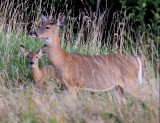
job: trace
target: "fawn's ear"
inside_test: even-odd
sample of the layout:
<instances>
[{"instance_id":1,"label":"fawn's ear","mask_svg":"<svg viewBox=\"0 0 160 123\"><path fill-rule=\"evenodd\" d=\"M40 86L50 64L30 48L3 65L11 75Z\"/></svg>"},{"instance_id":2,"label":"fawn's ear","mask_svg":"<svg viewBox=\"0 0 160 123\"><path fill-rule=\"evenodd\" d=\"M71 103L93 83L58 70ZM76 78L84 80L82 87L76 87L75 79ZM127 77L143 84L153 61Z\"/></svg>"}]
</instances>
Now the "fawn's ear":
<instances>
[{"instance_id":1,"label":"fawn's ear","mask_svg":"<svg viewBox=\"0 0 160 123\"><path fill-rule=\"evenodd\" d=\"M42 46L38 52L39 56L42 56L46 53L47 49L47 45L43 45L45 46Z\"/></svg>"},{"instance_id":2,"label":"fawn's ear","mask_svg":"<svg viewBox=\"0 0 160 123\"><path fill-rule=\"evenodd\" d=\"M51 23L53 22L49 20L47 16L46 18L43 14L41 14L42 24L46 24Z\"/></svg>"},{"instance_id":3,"label":"fawn's ear","mask_svg":"<svg viewBox=\"0 0 160 123\"><path fill-rule=\"evenodd\" d=\"M20 45L20 50L23 55L27 56L29 53L28 49L26 48L22 45Z\"/></svg>"},{"instance_id":4,"label":"fawn's ear","mask_svg":"<svg viewBox=\"0 0 160 123\"><path fill-rule=\"evenodd\" d=\"M63 15L61 16L57 19L57 26L62 26L64 24L65 20L66 17Z\"/></svg>"}]
</instances>

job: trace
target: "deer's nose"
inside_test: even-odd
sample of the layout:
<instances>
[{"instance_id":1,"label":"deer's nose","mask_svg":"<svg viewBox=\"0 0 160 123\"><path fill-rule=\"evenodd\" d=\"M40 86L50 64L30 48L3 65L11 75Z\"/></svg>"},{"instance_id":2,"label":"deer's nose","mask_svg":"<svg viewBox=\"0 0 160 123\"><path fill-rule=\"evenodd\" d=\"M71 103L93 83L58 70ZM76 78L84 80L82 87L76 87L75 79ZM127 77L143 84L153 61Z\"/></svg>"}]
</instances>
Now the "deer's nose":
<instances>
[{"instance_id":1,"label":"deer's nose","mask_svg":"<svg viewBox=\"0 0 160 123\"><path fill-rule=\"evenodd\" d=\"M34 36L32 35L36 36L37 36L37 35L36 31L32 31L31 30L30 35Z\"/></svg>"},{"instance_id":2,"label":"deer's nose","mask_svg":"<svg viewBox=\"0 0 160 123\"><path fill-rule=\"evenodd\" d=\"M30 61L30 65L33 65L35 63L32 61Z\"/></svg>"}]
</instances>

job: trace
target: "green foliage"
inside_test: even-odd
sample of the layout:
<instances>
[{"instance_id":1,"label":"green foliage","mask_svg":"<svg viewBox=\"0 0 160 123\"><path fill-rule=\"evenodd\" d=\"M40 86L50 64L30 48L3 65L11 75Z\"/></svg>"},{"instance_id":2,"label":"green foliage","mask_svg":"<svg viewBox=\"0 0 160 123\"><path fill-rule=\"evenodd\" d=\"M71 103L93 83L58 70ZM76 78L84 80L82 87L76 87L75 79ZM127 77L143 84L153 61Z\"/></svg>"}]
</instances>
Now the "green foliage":
<instances>
[{"instance_id":1,"label":"green foliage","mask_svg":"<svg viewBox=\"0 0 160 123\"><path fill-rule=\"evenodd\" d=\"M160 3L159 1L151 0L121 0L122 7L127 13L127 17L129 21L132 25L139 30L144 31L146 31L146 28L151 28L154 34L159 35L158 32L159 34L158 29L159 24L160 26ZM147 25L149 24L150 26Z\"/></svg>"},{"instance_id":2,"label":"green foliage","mask_svg":"<svg viewBox=\"0 0 160 123\"><path fill-rule=\"evenodd\" d=\"M102 114L101 117L104 119L109 119L107 118L111 119L114 119L114 123L123 123L123 121L117 116L113 113L109 111L107 112Z\"/></svg>"},{"instance_id":3,"label":"green foliage","mask_svg":"<svg viewBox=\"0 0 160 123\"><path fill-rule=\"evenodd\" d=\"M59 122L55 119L57 118L50 118L49 123L57 123Z\"/></svg>"},{"instance_id":4,"label":"green foliage","mask_svg":"<svg viewBox=\"0 0 160 123\"><path fill-rule=\"evenodd\" d=\"M32 110L28 110L30 111L22 111L20 114L20 118L22 123L37 123L39 120L39 118L37 118L34 111Z\"/></svg>"}]
</instances>

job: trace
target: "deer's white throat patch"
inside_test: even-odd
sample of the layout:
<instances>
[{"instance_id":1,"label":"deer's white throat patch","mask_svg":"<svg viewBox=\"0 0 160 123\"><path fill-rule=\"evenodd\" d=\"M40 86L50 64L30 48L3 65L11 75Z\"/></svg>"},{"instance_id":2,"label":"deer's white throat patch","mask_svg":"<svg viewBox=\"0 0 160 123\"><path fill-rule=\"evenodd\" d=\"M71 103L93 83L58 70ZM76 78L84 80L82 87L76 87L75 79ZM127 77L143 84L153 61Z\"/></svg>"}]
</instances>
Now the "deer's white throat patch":
<instances>
[{"instance_id":1,"label":"deer's white throat patch","mask_svg":"<svg viewBox=\"0 0 160 123\"><path fill-rule=\"evenodd\" d=\"M51 38L47 38L46 41L47 44L49 44L53 41L52 40Z\"/></svg>"}]
</instances>

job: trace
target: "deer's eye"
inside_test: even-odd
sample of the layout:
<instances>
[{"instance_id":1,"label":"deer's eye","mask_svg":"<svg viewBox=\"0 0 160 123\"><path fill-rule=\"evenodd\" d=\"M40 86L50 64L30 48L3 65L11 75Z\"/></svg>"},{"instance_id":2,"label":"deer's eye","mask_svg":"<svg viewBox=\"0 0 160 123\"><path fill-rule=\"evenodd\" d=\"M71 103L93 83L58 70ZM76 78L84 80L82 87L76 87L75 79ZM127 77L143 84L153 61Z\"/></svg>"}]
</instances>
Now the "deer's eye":
<instances>
[{"instance_id":1,"label":"deer's eye","mask_svg":"<svg viewBox=\"0 0 160 123\"><path fill-rule=\"evenodd\" d=\"M44 28L49 29L49 27L47 26Z\"/></svg>"},{"instance_id":2,"label":"deer's eye","mask_svg":"<svg viewBox=\"0 0 160 123\"><path fill-rule=\"evenodd\" d=\"M38 58L38 56L35 57Z\"/></svg>"}]
</instances>

